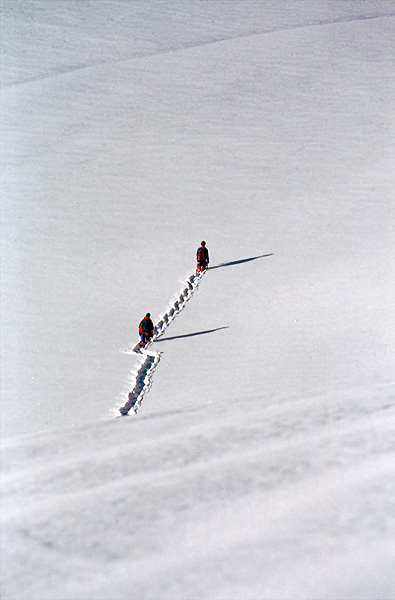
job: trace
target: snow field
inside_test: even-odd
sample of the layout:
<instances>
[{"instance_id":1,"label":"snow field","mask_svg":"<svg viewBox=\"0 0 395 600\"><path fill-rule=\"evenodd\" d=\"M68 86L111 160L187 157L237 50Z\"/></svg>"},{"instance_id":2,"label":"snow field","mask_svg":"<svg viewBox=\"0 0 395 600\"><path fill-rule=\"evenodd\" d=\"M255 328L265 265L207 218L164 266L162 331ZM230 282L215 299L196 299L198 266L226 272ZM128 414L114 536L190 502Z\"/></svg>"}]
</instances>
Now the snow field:
<instances>
[{"instance_id":1,"label":"snow field","mask_svg":"<svg viewBox=\"0 0 395 600\"><path fill-rule=\"evenodd\" d=\"M123 419L77 428L72 436L66 431L37 435L11 441L3 451L4 494L3 509L15 543L9 567L18 575L8 589L10 598L15 584L29 590L28 575L38 554L44 557L48 555L70 555L66 577L48 591L33 580L32 587L41 597L127 598L132 588L135 597L144 597L148 580L150 598L185 598L185 585L193 585L193 597L258 597L293 598L296 588L300 597L342 598L346 590L350 598L391 597L388 575L391 571L391 496L393 460L393 389L378 389L375 398L363 390L300 401L296 403L266 405L264 398L213 406L201 405L185 406L184 410L141 414L138 421ZM18 567L18 548L31 547L27 567ZM20 463L20 449L29 455L29 475ZM85 590L92 569L101 573ZM285 552L287 557L287 576L281 566ZM155 427L155 440L146 435ZM103 447L102 439L112 443ZM52 459L46 459L50 448Z\"/></svg>"},{"instance_id":2,"label":"snow field","mask_svg":"<svg viewBox=\"0 0 395 600\"><path fill-rule=\"evenodd\" d=\"M393 2L184 2L176 11L173 2L2 2L2 505L2 596L8 600L137 599L388 600L394 596L393 443L393 183L394 132L393 55ZM118 352L128 345L143 314L162 315L165 302L194 266L194 252L201 239L206 239L213 265L194 298L172 323L171 333L157 341L162 357L151 391L136 419L107 418L138 358Z\"/></svg>"}]
</instances>

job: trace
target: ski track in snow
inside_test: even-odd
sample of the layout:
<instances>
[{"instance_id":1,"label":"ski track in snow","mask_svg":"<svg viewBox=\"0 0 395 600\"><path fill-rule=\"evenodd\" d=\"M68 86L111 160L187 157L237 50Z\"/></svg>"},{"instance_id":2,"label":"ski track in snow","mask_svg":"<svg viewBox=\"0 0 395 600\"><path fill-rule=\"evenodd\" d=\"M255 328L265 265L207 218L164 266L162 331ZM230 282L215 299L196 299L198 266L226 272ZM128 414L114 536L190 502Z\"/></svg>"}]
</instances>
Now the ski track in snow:
<instances>
[{"instance_id":1,"label":"ski track in snow","mask_svg":"<svg viewBox=\"0 0 395 600\"><path fill-rule=\"evenodd\" d=\"M147 346L142 349L138 342L133 348L129 348L124 352L142 355L142 359L137 370L132 372L131 376L131 380L134 384L132 389L128 394L127 399L123 406L117 409L117 413L121 413L121 415L127 415L132 408L136 414L140 407L144 398L148 393L152 386L152 379L160 360L162 352L158 352L147 349ZM158 322L154 327L154 332L152 340L148 347L156 340L162 336L169 326L184 308L198 287L205 272L198 273L200 274L192 273L185 281L183 287L179 293L175 298L169 309L160 317Z\"/></svg>"}]
</instances>

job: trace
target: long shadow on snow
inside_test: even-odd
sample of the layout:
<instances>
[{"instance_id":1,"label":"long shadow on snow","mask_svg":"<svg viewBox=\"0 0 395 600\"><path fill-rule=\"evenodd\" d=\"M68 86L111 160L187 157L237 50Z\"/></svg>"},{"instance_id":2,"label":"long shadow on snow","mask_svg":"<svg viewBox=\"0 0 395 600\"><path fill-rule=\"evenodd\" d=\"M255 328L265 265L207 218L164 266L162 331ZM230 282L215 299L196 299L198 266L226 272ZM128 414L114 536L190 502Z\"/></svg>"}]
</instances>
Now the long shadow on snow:
<instances>
[{"instance_id":1,"label":"long shadow on snow","mask_svg":"<svg viewBox=\"0 0 395 600\"><path fill-rule=\"evenodd\" d=\"M228 326L223 326L221 327L220 327L209 330L187 334L186 334L159 339L152 341L156 344L159 343L173 340L178 339L192 337L206 334L221 330L230 327Z\"/></svg>"},{"instance_id":2,"label":"long shadow on snow","mask_svg":"<svg viewBox=\"0 0 395 600\"><path fill-rule=\"evenodd\" d=\"M248 262L261 258L273 256L273 253L269 253L271 254L267 254L238 260L225 263L222 263L218 265L212 266L214 267L209 267L209 270L211 270L224 267L236 265Z\"/></svg>"}]
</instances>

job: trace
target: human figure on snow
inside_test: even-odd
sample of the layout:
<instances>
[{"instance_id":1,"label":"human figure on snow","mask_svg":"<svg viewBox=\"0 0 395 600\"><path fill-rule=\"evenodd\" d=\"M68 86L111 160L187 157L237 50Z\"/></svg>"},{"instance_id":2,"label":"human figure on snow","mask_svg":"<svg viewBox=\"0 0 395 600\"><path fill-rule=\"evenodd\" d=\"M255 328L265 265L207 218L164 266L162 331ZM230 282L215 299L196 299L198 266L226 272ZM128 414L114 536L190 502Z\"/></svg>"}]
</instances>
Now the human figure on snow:
<instances>
[{"instance_id":1,"label":"human figure on snow","mask_svg":"<svg viewBox=\"0 0 395 600\"><path fill-rule=\"evenodd\" d=\"M142 320L139 325L140 342L140 346L144 346L153 336L154 326L152 321L150 315L149 311Z\"/></svg>"},{"instance_id":2,"label":"human figure on snow","mask_svg":"<svg viewBox=\"0 0 395 600\"><path fill-rule=\"evenodd\" d=\"M197 266L196 273L198 273L207 269L209 262L209 255L208 250L206 247L206 242L202 240L201 245L198 249L196 254L197 260Z\"/></svg>"}]
</instances>

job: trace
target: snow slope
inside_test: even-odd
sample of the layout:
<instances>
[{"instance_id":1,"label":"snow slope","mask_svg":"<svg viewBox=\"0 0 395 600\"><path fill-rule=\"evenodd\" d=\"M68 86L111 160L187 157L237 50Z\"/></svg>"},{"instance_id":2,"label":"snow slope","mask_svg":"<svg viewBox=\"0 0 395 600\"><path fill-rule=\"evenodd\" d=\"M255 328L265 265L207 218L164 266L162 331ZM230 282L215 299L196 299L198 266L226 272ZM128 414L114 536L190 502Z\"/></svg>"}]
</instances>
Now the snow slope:
<instances>
[{"instance_id":1,"label":"snow slope","mask_svg":"<svg viewBox=\"0 0 395 600\"><path fill-rule=\"evenodd\" d=\"M393 219L394 199L394 2L235 2L21 1L2 0L2 215L2 404L2 597L10 599L291 599L388 599L394 596L393 443L394 407ZM194 268L194 256L201 239L206 239L212 262L196 292L153 349L163 353L137 415L113 418L134 385L138 358L120 351L136 343L138 322L149 309L156 323L174 302Z\"/></svg>"}]
</instances>

